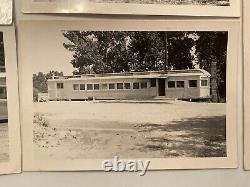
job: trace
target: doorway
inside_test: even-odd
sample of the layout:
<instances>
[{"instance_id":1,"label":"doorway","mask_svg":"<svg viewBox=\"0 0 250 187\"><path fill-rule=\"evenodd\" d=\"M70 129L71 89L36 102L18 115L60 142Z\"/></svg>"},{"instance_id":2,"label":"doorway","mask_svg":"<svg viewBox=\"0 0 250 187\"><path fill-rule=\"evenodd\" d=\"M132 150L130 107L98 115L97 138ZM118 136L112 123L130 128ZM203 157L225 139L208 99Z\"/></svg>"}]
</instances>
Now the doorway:
<instances>
[{"instance_id":1,"label":"doorway","mask_svg":"<svg viewBox=\"0 0 250 187\"><path fill-rule=\"evenodd\" d=\"M165 92L165 79L163 78L159 79L158 80L158 92L159 96L165 96L166 95Z\"/></svg>"}]
</instances>

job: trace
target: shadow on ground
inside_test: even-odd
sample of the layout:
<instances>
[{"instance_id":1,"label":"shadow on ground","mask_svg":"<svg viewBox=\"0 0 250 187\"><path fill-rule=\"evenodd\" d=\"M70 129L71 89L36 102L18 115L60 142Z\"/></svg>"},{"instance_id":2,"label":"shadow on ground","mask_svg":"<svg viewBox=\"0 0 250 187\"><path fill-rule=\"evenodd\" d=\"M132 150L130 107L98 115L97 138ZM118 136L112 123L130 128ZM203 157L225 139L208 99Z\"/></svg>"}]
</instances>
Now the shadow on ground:
<instances>
[{"instance_id":1,"label":"shadow on ground","mask_svg":"<svg viewBox=\"0 0 250 187\"><path fill-rule=\"evenodd\" d=\"M174 121L167 124L162 125L156 124L138 124L137 127L139 132L149 134L152 136L147 137L147 143L143 144L137 144L136 149L145 152L163 152L163 157L226 157L226 116L215 116L213 117L190 118L180 121Z\"/></svg>"}]
</instances>

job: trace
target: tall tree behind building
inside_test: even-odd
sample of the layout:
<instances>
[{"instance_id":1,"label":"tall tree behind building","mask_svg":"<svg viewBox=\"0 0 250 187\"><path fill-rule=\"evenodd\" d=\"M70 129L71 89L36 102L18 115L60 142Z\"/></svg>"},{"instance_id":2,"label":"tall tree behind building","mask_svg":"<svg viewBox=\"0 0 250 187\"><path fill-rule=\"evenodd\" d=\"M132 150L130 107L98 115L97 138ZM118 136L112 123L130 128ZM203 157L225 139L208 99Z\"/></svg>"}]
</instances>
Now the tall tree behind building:
<instances>
[{"instance_id":1,"label":"tall tree behind building","mask_svg":"<svg viewBox=\"0 0 250 187\"><path fill-rule=\"evenodd\" d=\"M196 32L199 37L199 38L196 42L196 48L198 60L198 62L201 68L207 70L211 75L211 89L212 101L215 102L224 102L226 99L226 69L227 53L228 33L226 32Z\"/></svg>"}]
</instances>

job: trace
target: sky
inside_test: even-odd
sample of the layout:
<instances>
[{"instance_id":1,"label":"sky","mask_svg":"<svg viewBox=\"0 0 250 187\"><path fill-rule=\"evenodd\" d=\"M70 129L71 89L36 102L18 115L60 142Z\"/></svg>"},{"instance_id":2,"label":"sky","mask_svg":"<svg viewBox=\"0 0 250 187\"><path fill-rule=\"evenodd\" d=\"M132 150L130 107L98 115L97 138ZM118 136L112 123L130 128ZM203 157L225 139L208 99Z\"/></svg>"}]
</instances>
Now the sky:
<instances>
[{"instance_id":1,"label":"sky","mask_svg":"<svg viewBox=\"0 0 250 187\"><path fill-rule=\"evenodd\" d=\"M62 35L62 31L58 30L55 31L53 28L49 27L46 32L44 29L43 32L37 32L36 35L36 41L32 42L32 46L30 47L34 48L31 50L34 55L31 56L34 57L33 61L35 60L36 62L34 67L33 65L33 73L36 73L41 72L46 73L52 70L57 71L61 71L66 75L71 75L74 70L73 65L69 62L73 59L72 54L72 53L67 50L63 47L63 42L67 42L67 39Z\"/></svg>"}]
</instances>

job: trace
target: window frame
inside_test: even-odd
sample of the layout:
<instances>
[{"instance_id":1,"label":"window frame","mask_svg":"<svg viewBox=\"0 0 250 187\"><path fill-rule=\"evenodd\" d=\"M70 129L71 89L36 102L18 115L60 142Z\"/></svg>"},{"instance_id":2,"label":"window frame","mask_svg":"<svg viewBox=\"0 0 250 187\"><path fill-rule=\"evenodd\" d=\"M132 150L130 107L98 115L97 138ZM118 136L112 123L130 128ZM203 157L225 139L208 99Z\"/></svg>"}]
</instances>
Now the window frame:
<instances>
[{"instance_id":1,"label":"window frame","mask_svg":"<svg viewBox=\"0 0 250 187\"><path fill-rule=\"evenodd\" d=\"M176 81L172 80L168 80L168 84L167 85L169 89L176 89ZM174 87L169 87L169 83L172 82L174 82Z\"/></svg>"},{"instance_id":2,"label":"window frame","mask_svg":"<svg viewBox=\"0 0 250 187\"><path fill-rule=\"evenodd\" d=\"M64 83L61 82L57 82L56 88L59 89L64 89ZM62 85L63 86L58 86L58 85Z\"/></svg>"},{"instance_id":3,"label":"window frame","mask_svg":"<svg viewBox=\"0 0 250 187\"><path fill-rule=\"evenodd\" d=\"M5 100L7 100L7 86L5 85L0 85L0 89L3 89L3 93L2 93L4 97L2 98L0 98L0 99ZM0 95L1 95L1 94L0 93Z\"/></svg>"},{"instance_id":4,"label":"window frame","mask_svg":"<svg viewBox=\"0 0 250 187\"><path fill-rule=\"evenodd\" d=\"M156 78L152 78L151 80L150 78L150 87L152 88L156 88L157 86L157 82ZM152 86L152 81L154 81L154 86Z\"/></svg>"},{"instance_id":5,"label":"window frame","mask_svg":"<svg viewBox=\"0 0 250 187\"><path fill-rule=\"evenodd\" d=\"M117 90L123 90L124 88L124 87L123 83L119 82L121 83L116 83L116 86ZM120 85L121 86L123 87L121 87L119 88ZM118 86L118 85L119 85L119 86Z\"/></svg>"},{"instance_id":6,"label":"window frame","mask_svg":"<svg viewBox=\"0 0 250 187\"><path fill-rule=\"evenodd\" d=\"M200 82L200 86L203 87L208 87L209 86L208 81L208 79L201 79ZM206 81L206 85L204 86L202 85L202 81Z\"/></svg>"},{"instance_id":7,"label":"window frame","mask_svg":"<svg viewBox=\"0 0 250 187\"><path fill-rule=\"evenodd\" d=\"M81 91L85 91L86 89L86 84L79 84L79 90ZM84 85L84 89L81 89L81 85Z\"/></svg>"},{"instance_id":8,"label":"window frame","mask_svg":"<svg viewBox=\"0 0 250 187\"><path fill-rule=\"evenodd\" d=\"M175 84L176 84L176 88L179 89L184 89L185 87L185 81L183 80L177 80ZM183 82L183 87L178 87L178 82Z\"/></svg>"},{"instance_id":9,"label":"window frame","mask_svg":"<svg viewBox=\"0 0 250 187\"><path fill-rule=\"evenodd\" d=\"M106 83L102 83L101 86L101 90L108 90L108 84ZM106 85L105 89L104 86L104 85Z\"/></svg>"},{"instance_id":10,"label":"window frame","mask_svg":"<svg viewBox=\"0 0 250 187\"><path fill-rule=\"evenodd\" d=\"M108 83L108 90L115 90L116 89L115 86L115 83ZM114 87L112 88L110 88L110 85L113 85Z\"/></svg>"},{"instance_id":11,"label":"window frame","mask_svg":"<svg viewBox=\"0 0 250 187\"><path fill-rule=\"evenodd\" d=\"M88 88L85 90L89 91L93 91L93 88L94 88L93 85L94 84L86 84L86 88ZM89 89L88 86L91 85L91 87L92 89Z\"/></svg>"},{"instance_id":12,"label":"window frame","mask_svg":"<svg viewBox=\"0 0 250 187\"><path fill-rule=\"evenodd\" d=\"M73 84L73 91L79 91L80 89L80 84ZM75 86L78 86L78 89L75 89Z\"/></svg>"},{"instance_id":13,"label":"window frame","mask_svg":"<svg viewBox=\"0 0 250 187\"><path fill-rule=\"evenodd\" d=\"M93 90L100 90L100 84L97 83L93 84ZM97 89L97 87L99 88ZM98 85L98 86L97 85ZM97 87L96 87L97 86Z\"/></svg>"},{"instance_id":14,"label":"window frame","mask_svg":"<svg viewBox=\"0 0 250 187\"><path fill-rule=\"evenodd\" d=\"M125 84L124 82L124 86L123 86L125 90L130 90L131 88L131 83L126 82ZM126 87L126 84L129 85L129 88Z\"/></svg>"},{"instance_id":15,"label":"window frame","mask_svg":"<svg viewBox=\"0 0 250 187\"><path fill-rule=\"evenodd\" d=\"M188 87L191 88L198 88L198 80L196 79L197 80L193 79L192 80L188 80ZM190 86L190 82L192 81L196 81L196 87Z\"/></svg>"},{"instance_id":16,"label":"window frame","mask_svg":"<svg viewBox=\"0 0 250 187\"><path fill-rule=\"evenodd\" d=\"M140 83L138 82L133 82L133 90L137 90L140 89ZM138 88L134 86L137 85L138 85Z\"/></svg>"},{"instance_id":17,"label":"window frame","mask_svg":"<svg viewBox=\"0 0 250 187\"><path fill-rule=\"evenodd\" d=\"M148 87L148 85L146 81L142 82L140 82L140 89L147 89ZM144 87L145 85L143 87L143 84L146 84L146 87Z\"/></svg>"}]
</instances>

